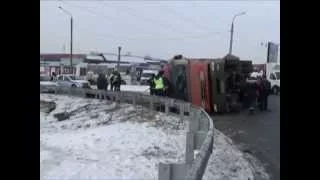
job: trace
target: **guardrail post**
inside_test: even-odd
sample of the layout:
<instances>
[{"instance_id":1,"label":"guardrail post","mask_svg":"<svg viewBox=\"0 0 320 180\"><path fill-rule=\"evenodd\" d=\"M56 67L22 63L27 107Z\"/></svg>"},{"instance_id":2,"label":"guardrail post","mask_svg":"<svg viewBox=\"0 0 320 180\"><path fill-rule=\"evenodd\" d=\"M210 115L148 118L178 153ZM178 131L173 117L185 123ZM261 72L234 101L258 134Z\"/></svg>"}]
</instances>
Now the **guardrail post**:
<instances>
[{"instance_id":1,"label":"guardrail post","mask_svg":"<svg viewBox=\"0 0 320 180\"><path fill-rule=\"evenodd\" d=\"M181 103L179 105L179 112L181 120L183 120L184 116L184 105L185 104Z\"/></svg>"},{"instance_id":2,"label":"guardrail post","mask_svg":"<svg viewBox=\"0 0 320 180\"><path fill-rule=\"evenodd\" d=\"M152 96L151 95L150 99L149 103L150 101L149 107L151 111L154 110L154 97Z\"/></svg>"},{"instance_id":3,"label":"guardrail post","mask_svg":"<svg viewBox=\"0 0 320 180\"><path fill-rule=\"evenodd\" d=\"M169 104L166 100L164 104L165 106L165 113L168 114L169 112Z\"/></svg>"},{"instance_id":4,"label":"guardrail post","mask_svg":"<svg viewBox=\"0 0 320 180\"><path fill-rule=\"evenodd\" d=\"M171 165L169 164L159 163L158 174L158 180L171 180Z\"/></svg>"},{"instance_id":5,"label":"guardrail post","mask_svg":"<svg viewBox=\"0 0 320 180\"><path fill-rule=\"evenodd\" d=\"M191 164L194 160L194 133L192 132L187 132L186 141L186 153L185 158L186 164Z\"/></svg>"},{"instance_id":6,"label":"guardrail post","mask_svg":"<svg viewBox=\"0 0 320 180\"><path fill-rule=\"evenodd\" d=\"M189 119L190 120L189 131L190 131L194 132L199 130L199 111L197 110L191 109Z\"/></svg>"},{"instance_id":7,"label":"guardrail post","mask_svg":"<svg viewBox=\"0 0 320 180\"><path fill-rule=\"evenodd\" d=\"M136 107L136 94L133 94L132 99L133 106Z\"/></svg>"},{"instance_id":8,"label":"guardrail post","mask_svg":"<svg viewBox=\"0 0 320 180\"><path fill-rule=\"evenodd\" d=\"M204 131L208 131L209 129L209 124L208 120L204 117L205 115L201 112L199 116L199 130Z\"/></svg>"},{"instance_id":9,"label":"guardrail post","mask_svg":"<svg viewBox=\"0 0 320 180\"><path fill-rule=\"evenodd\" d=\"M115 99L116 107L119 107L119 92L116 92L115 95Z\"/></svg>"},{"instance_id":10,"label":"guardrail post","mask_svg":"<svg viewBox=\"0 0 320 180\"><path fill-rule=\"evenodd\" d=\"M187 103L185 109L185 110L188 114L188 116L190 116L191 106L191 104L189 103Z\"/></svg>"},{"instance_id":11,"label":"guardrail post","mask_svg":"<svg viewBox=\"0 0 320 180\"><path fill-rule=\"evenodd\" d=\"M118 103L122 102L122 92L120 91L118 91Z\"/></svg>"}]
</instances>

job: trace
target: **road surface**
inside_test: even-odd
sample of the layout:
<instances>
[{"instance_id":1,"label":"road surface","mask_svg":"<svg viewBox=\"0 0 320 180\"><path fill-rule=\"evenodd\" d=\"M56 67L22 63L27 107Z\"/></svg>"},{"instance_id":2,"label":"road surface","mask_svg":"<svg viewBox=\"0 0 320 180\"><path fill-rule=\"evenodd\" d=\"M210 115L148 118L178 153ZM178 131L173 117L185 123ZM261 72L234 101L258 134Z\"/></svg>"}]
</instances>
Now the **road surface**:
<instances>
[{"instance_id":1,"label":"road surface","mask_svg":"<svg viewBox=\"0 0 320 180\"><path fill-rule=\"evenodd\" d=\"M234 142L243 152L251 154L260 160L265 166L267 171L270 175L272 180L280 180L280 96L272 95L269 98L269 106L270 112L262 112L258 111L253 115L249 115L247 111L242 112L238 114L229 115L213 116L214 121L216 128L231 138Z\"/></svg>"}]
</instances>

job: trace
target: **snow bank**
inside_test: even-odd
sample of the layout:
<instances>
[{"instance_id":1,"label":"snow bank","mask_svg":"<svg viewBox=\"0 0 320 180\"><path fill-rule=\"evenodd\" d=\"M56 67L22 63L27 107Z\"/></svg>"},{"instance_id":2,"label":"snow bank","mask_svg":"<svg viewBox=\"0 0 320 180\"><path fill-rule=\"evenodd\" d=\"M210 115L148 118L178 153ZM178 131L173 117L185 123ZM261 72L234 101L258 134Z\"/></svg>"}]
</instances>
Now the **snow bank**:
<instances>
[{"instance_id":1,"label":"snow bank","mask_svg":"<svg viewBox=\"0 0 320 180\"><path fill-rule=\"evenodd\" d=\"M148 94L149 90L149 86L141 85L121 85L121 90L124 91L140 92L147 92Z\"/></svg>"},{"instance_id":2,"label":"snow bank","mask_svg":"<svg viewBox=\"0 0 320 180\"><path fill-rule=\"evenodd\" d=\"M46 85L53 86L57 86L57 83L56 82L48 81L40 81L40 85Z\"/></svg>"},{"instance_id":3,"label":"snow bank","mask_svg":"<svg viewBox=\"0 0 320 180\"><path fill-rule=\"evenodd\" d=\"M149 93L149 86L143 85L121 85L120 89L122 90L120 91L125 91L138 92ZM97 86L91 86L92 89L97 89ZM110 89L110 85L108 88Z\"/></svg>"},{"instance_id":4,"label":"snow bank","mask_svg":"<svg viewBox=\"0 0 320 180\"><path fill-rule=\"evenodd\" d=\"M149 179L158 179L158 165L160 162L167 163L184 163L187 122L181 122L179 118L159 113L152 113L141 107L134 108L133 106L126 104L122 104L118 108L114 103L103 100L87 99L75 97L40 94L40 99L44 101L56 102L56 109L52 111L48 114L44 112L40 112L40 179ZM215 130L213 152L210 158L204 175L203 180L253 180L257 173L264 177L261 179L269 179L262 165L253 157L247 154L243 154L237 147L232 144L232 140L217 130ZM53 115L63 113L69 114L69 119L58 121Z\"/></svg>"},{"instance_id":5,"label":"snow bank","mask_svg":"<svg viewBox=\"0 0 320 180\"><path fill-rule=\"evenodd\" d=\"M255 158L247 154L242 153L237 147L232 144L232 140L219 131L215 129L214 139L213 152L210 158L205 172L202 180L222 180L226 179L231 180L254 180L256 176L254 175L259 174L261 179L270 179L264 168ZM250 161L247 159L250 158Z\"/></svg>"},{"instance_id":6,"label":"snow bank","mask_svg":"<svg viewBox=\"0 0 320 180\"><path fill-rule=\"evenodd\" d=\"M183 163L185 148L187 123L181 122L177 117L165 116L161 113L151 113L147 110L143 108L135 108L130 105L124 104L117 108L113 102L62 96L40 94L40 99L44 101L52 101L56 103L56 109L47 114L40 111L40 179L157 179L158 175L158 165L160 162L167 163ZM54 114L69 113L70 118L62 121L57 121Z\"/></svg>"}]
</instances>

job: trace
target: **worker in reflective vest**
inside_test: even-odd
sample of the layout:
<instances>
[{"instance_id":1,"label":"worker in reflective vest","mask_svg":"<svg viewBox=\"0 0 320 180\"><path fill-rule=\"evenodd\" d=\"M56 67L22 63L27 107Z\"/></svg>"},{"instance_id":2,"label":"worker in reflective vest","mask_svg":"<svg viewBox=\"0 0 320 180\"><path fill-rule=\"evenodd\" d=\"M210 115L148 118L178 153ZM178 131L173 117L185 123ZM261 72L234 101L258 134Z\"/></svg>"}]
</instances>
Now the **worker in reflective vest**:
<instances>
[{"instance_id":1,"label":"worker in reflective vest","mask_svg":"<svg viewBox=\"0 0 320 180\"><path fill-rule=\"evenodd\" d=\"M161 70L158 75L154 78L154 86L155 84L154 91L155 95L160 96L164 96L164 85L163 76L162 78L163 73Z\"/></svg>"}]
</instances>

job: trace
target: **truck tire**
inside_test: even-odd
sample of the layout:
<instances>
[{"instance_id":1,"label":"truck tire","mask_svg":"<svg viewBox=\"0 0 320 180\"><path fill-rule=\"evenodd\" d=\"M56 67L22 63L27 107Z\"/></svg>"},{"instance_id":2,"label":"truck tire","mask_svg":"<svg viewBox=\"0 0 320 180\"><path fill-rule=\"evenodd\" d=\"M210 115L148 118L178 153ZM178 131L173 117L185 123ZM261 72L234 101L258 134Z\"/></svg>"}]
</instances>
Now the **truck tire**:
<instances>
[{"instance_id":1,"label":"truck tire","mask_svg":"<svg viewBox=\"0 0 320 180\"><path fill-rule=\"evenodd\" d=\"M72 88L76 88L77 86L74 84L71 85Z\"/></svg>"},{"instance_id":2,"label":"truck tire","mask_svg":"<svg viewBox=\"0 0 320 180\"><path fill-rule=\"evenodd\" d=\"M279 91L279 87L275 86L272 88L272 93L276 95L278 95Z\"/></svg>"}]
</instances>

